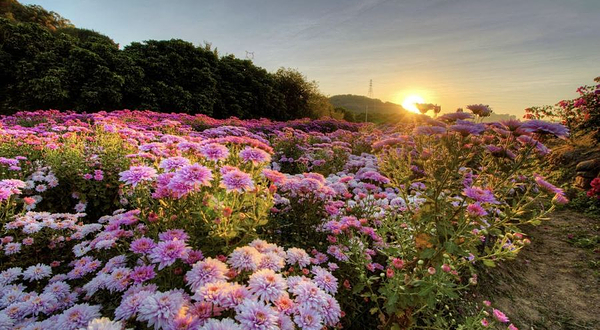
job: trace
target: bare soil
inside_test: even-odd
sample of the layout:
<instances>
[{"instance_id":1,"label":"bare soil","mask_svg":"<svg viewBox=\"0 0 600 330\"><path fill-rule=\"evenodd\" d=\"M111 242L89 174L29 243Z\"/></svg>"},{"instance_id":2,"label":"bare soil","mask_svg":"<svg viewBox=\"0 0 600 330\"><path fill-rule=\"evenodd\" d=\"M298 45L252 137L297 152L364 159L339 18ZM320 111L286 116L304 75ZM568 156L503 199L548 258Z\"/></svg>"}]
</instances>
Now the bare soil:
<instances>
[{"instance_id":1,"label":"bare soil","mask_svg":"<svg viewBox=\"0 0 600 330\"><path fill-rule=\"evenodd\" d=\"M570 211L561 211L553 214L550 221L544 222L538 227L525 228L524 232L530 235L532 244L523 249L516 260L505 263L490 271L484 277L482 294L492 301L495 307L505 312L512 322L522 330L555 329L571 329L575 330L588 329L600 330L600 247L598 243L600 232L600 219L587 217Z\"/></svg>"}]
</instances>

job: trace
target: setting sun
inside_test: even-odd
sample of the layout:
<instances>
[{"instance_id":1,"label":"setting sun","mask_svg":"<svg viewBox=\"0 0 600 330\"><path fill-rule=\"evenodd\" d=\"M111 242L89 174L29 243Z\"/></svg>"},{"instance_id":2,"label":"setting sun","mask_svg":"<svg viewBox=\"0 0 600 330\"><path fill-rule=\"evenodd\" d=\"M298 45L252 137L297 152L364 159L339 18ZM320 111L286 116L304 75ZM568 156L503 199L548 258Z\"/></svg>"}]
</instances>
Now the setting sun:
<instances>
[{"instance_id":1,"label":"setting sun","mask_svg":"<svg viewBox=\"0 0 600 330\"><path fill-rule=\"evenodd\" d=\"M425 101L421 96L417 95L411 95L407 97L406 97L402 103L401 105L407 110L415 113L419 113L419 111L417 107L416 106L417 103L424 103Z\"/></svg>"}]
</instances>

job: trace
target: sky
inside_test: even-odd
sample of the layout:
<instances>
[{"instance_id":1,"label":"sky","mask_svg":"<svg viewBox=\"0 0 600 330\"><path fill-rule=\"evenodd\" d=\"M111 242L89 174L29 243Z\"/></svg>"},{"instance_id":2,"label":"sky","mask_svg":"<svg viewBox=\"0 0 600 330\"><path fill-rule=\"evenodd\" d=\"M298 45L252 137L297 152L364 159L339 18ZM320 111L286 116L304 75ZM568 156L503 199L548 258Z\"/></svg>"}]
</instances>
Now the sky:
<instances>
[{"instance_id":1,"label":"sky","mask_svg":"<svg viewBox=\"0 0 600 330\"><path fill-rule=\"evenodd\" d=\"M232 54L239 58L246 58L246 52L253 52L253 63L270 71L283 67L295 68L317 83L325 95L347 94L368 95L369 80L373 80L373 97L400 104L406 97L417 94L429 102L441 105L444 113L474 103L489 104L495 112L522 115L524 108L537 105L554 104L563 99L576 97L575 89L581 85L594 83L593 79L600 74L600 0L281 0L159 0L36 0L20 2L26 4L38 4L63 16L79 27L95 30L109 36L123 47L132 42L153 39L183 39L198 45L209 42L223 54Z\"/></svg>"}]
</instances>

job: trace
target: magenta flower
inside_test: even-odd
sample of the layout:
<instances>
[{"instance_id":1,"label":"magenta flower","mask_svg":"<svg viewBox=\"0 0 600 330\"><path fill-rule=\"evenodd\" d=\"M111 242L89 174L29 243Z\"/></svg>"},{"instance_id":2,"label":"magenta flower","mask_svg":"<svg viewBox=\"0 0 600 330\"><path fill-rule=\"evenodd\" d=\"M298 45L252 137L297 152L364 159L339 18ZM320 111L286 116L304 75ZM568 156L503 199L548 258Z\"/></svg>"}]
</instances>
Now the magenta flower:
<instances>
[{"instance_id":1,"label":"magenta flower","mask_svg":"<svg viewBox=\"0 0 600 330\"><path fill-rule=\"evenodd\" d=\"M130 250L135 253L142 254L146 254L151 252L152 250L156 245L156 243L151 239L146 237L142 237L133 241L132 242L130 246Z\"/></svg>"},{"instance_id":2,"label":"magenta flower","mask_svg":"<svg viewBox=\"0 0 600 330\"><path fill-rule=\"evenodd\" d=\"M179 169L190 164L190 160L184 157L176 156L178 157L173 157L167 158L162 160L159 166L161 168L167 171L170 171Z\"/></svg>"},{"instance_id":3,"label":"magenta flower","mask_svg":"<svg viewBox=\"0 0 600 330\"><path fill-rule=\"evenodd\" d=\"M129 276L130 276L131 280L133 280L134 284L139 284L154 278L156 275L153 265L147 265L143 266L139 266L135 267Z\"/></svg>"},{"instance_id":4,"label":"magenta flower","mask_svg":"<svg viewBox=\"0 0 600 330\"><path fill-rule=\"evenodd\" d=\"M149 256L150 260L154 263L159 263L158 269L161 270L166 267L172 265L178 259L187 259L187 253L190 248L186 246L185 242L180 240L172 240L170 241L165 241L159 242L157 246L153 248L153 249Z\"/></svg>"},{"instance_id":5,"label":"magenta flower","mask_svg":"<svg viewBox=\"0 0 600 330\"><path fill-rule=\"evenodd\" d=\"M188 165L183 167L177 171L174 180L181 180L188 183L192 184L195 186L210 186L210 181L212 181L213 177L211 170L204 166L200 165L196 163L197 164Z\"/></svg>"},{"instance_id":6,"label":"magenta flower","mask_svg":"<svg viewBox=\"0 0 600 330\"><path fill-rule=\"evenodd\" d=\"M227 159L229 155L229 150L226 146L216 143L210 143L205 145L200 148L200 153L206 158L212 161L216 161L223 160Z\"/></svg>"},{"instance_id":7,"label":"magenta flower","mask_svg":"<svg viewBox=\"0 0 600 330\"><path fill-rule=\"evenodd\" d=\"M479 217L484 216L488 214L486 210L478 203L473 203L475 204L469 204L467 207L467 212L470 216L475 217Z\"/></svg>"},{"instance_id":8,"label":"magenta flower","mask_svg":"<svg viewBox=\"0 0 600 330\"><path fill-rule=\"evenodd\" d=\"M240 192L249 191L254 189L254 184L249 174L243 172L236 168L229 171L223 175L221 182L221 186L225 188L228 192L235 191Z\"/></svg>"},{"instance_id":9,"label":"magenta flower","mask_svg":"<svg viewBox=\"0 0 600 330\"><path fill-rule=\"evenodd\" d=\"M120 181L124 182L135 187L143 181L152 181L157 175L157 171L153 168L145 166L134 166L127 170L119 173L120 177Z\"/></svg>"},{"instance_id":10,"label":"magenta flower","mask_svg":"<svg viewBox=\"0 0 600 330\"><path fill-rule=\"evenodd\" d=\"M493 314L494 318L500 322L504 323L508 323L509 321L508 317L502 312L496 309L493 309Z\"/></svg>"}]
</instances>

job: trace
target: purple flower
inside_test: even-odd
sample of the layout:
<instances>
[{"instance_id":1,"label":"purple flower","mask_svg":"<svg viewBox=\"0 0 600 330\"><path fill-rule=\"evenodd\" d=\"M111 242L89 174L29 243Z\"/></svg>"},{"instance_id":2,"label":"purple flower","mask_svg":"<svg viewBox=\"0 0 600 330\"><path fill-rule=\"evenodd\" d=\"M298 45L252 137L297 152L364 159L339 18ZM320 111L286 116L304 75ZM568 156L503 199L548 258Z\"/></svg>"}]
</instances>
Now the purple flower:
<instances>
[{"instance_id":1,"label":"purple flower","mask_svg":"<svg viewBox=\"0 0 600 330\"><path fill-rule=\"evenodd\" d=\"M456 112L452 113L447 113L437 118L439 121L452 122L458 120L463 120L472 118L474 117L470 114L465 112Z\"/></svg>"},{"instance_id":2,"label":"purple flower","mask_svg":"<svg viewBox=\"0 0 600 330\"><path fill-rule=\"evenodd\" d=\"M199 191L202 186L210 186L213 179L212 171L206 167L196 163L194 164L185 166L176 172L167 185L168 189L172 192L174 196L180 198L191 192Z\"/></svg>"},{"instance_id":3,"label":"purple flower","mask_svg":"<svg viewBox=\"0 0 600 330\"><path fill-rule=\"evenodd\" d=\"M76 330L82 328L86 328L88 323L92 320L101 316L100 312L101 306L91 306L87 304L78 304L63 312L57 319L55 324L57 329Z\"/></svg>"},{"instance_id":4,"label":"purple flower","mask_svg":"<svg viewBox=\"0 0 600 330\"><path fill-rule=\"evenodd\" d=\"M446 133L447 129L445 127L435 126L417 126L412 132L416 135L435 135L442 134Z\"/></svg>"},{"instance_id":5,"label":"purple flower","mask_svg":"<svg viewBox=\"0 0 600 330\"><path fill-rule=\"evenodd\" d=\"M281 274L276 273L270 269L262 269L251 275L249 279L248 286L251 293L259 297L261 300L274 302L282 295L284 294L287 287L287 285Z\"/></svg>"},{"instance_id":6,"label":"purple flower","mask_svg":"<svg viewBox=\"0 0 600 330\"><path fill-rule=\"evenodd\" d=\"M162 160L159 166L161 168L167 171L177 170L178 169L182 168L182 167L190 164L190 160L184 157L176 156L178 157L173 157L167 158Z\"/></svg>"},{"instance_id":7,"label":"purple flower","mask_svg":"<svg viewBox=\"0 0 600 330\"><path fill-rule=\"evenodd\" d=\"M323 318L327 326L334 326L338 323L341 316L341 309L339 304L336 299L331 296L327 296L327 303L322 311Z\"/></svg>"},{"instance_id":8,"label":"purple flower","mask_svg":"<svg viewBox=\"0 0 600 330\"><path fill-rule=\"evenodd\" d=\"M4 287L9 284L10 284L19 278L19 277L22 273L22 268L18 267L13 267L0 272L0 287Z\"/></svg>"},{"instance_id":9,"label":"purple flower","mask_svg":"<svg viewBox=\"0 0 600 330\"><path fill-rule=\"evenodd\" d=\"M266 152L261 149L251 147L247 147L239 153L240 158L245 162L251 162L256 165L256 164L266 162L270 162L271 158L271 156Z\"/></svg>"},{"instance_id":10,"label":"purple flower","mask_svg":"<svg viewBox=\"0 0 600 330\"><path fill-rule=\"evenodd\" d=\"M318 310L322 308L327 305L327 298L328 294L321 289L314 283L311 281L301 281L294 286L290 285L290 292L296 295L296 301L298 304L307 306Z\"/></svg>"},{"instance_id":11,"label":"purple flower","mask_svg":"<svg viewBox=\"0 0 600 330\"><path fill-rule=\"evenodd\" d=\"M127 170L119 173L120 177L120 181L122 181L133 186L134 187L143 181L152 181L157 175L157 171L153 168L145 166L134 166Z\"/></svg>"},{"instance_id":12,"label":"purple flower","mask_svg":"<svg viewBox=\"0 0 600 330\"><path fill-rule=\"evenodd\" d=\"M172 229L165 232L159 233L159 239L164 241L177 239L186 242L189 238L189 237L185 232L184 230L180 229Z\"/></svg>"},{"instance_id":13,"label":"purple flower","mask_svg":"<svg viewBox=\"0 0 600 330\"><path fill-rule=\"evenodd\" d=\"M565 126L561 124L548 122L540 120L528 120L521 125L520 129L527 132L533 133L546 134L550 134L560 138L566 138L569 134L569 130Z\"/></svg>"},{"instance_id":14,"label":"purple flower","mask_svg":"<svg viewBox=\"0 0 600 330\"><path fill-rule=\"evenodd\" d=\"M540 188L548 193L553 194L559 194L563 195L564 194L563 190L559 188L544 180L541 176L537 175L536 174L534 179L536 183Z\"/></svg>"},{"instance_id":15,"label":"purple flower","mask_svg":"<svg viewBox=\"0 0 600 330\"><path fill-rule=\"evenodd\" d=\"M211 170L204 166L195 163L195 164L185 166L176 172L176 177L175 175L174 180L181 180L185 182L189 183L195 186L210 186L210 181L212 181L213 177Z\"/></svg>"},{"instance_id":16,"label":"purple flower","mask_svg":"<svg viewBox=\"0 0 600 330\"><path fill-rule=\"evenodd\" d=\"M21 249L21 243L11 242L12 243L7 243L4 247L5 255L11 255L19 253Z\"/></svg>"},{"instance_id":17,"label":"purple flower","mask_svg":"<svg viewBox=\"0 0 600 330\"><path fill-rule=\"evenodd\" d=\"M284 257L283 257L278 254L274 252L268 252L261 255L260 260L258 264L258 269L270 269L276 271L278 271L285 267L285 261Z\"/></svg>"},{"instance_id":18,"label":"purple flower","mask_svg":"<svg viewBox=\"0 0 600 330\"><path fill-rule=\"evenodd\" d=\"M236 308L237 313L235 318L241 325L243 329L252 330L273 330L277 329L278 316L276 311L259 301L246 300Z\"/></svg>"},{"instance_id":19,"label":"purple flower","mask_svg":"<svg viewBox=\"0 0 600 330\"><path fill-rule=\"evenodd\" d=\"M485 131L485 125L481 124L471 123L473 122L459 120L455 125L450 126L449 130L460 133L460 134L464 136L473 135L479 135Z\"/></svg>"},{"instance_id":20,"label":"purple flower","mask_svg":"<svg viewBox=\"0 0 600 330\"><path fill-rule=\"evenodd\" d=\"M115 311L115 319L120 320L127 320L131 318L136 315L142 303L148 296L152 295L154 290L142 290L142 291L130 294L131 295L124 295L121 302Z\"/></svg>"},{"instance_id":21,"label":"purple flower","mask_svg":"<svg viewBox=\"0 0 600 330\"><path fill-rule=\"evenodd\" d=\"M243 172L236 168L230 170L222 176L221 184L228 192L235 191L240 192L249 191L254 189L254 184L249 174Z\"/></svg>"},{"instance_id":22,"label":"purple flower","mask_svg":"<svg viewBox=\"0 0 600 330\"><path fill-rule=\"evenodd\" d=\"M151 261L159 264L158 269L161 270L166 267L171 265L178 259L185 259L190 248L186 246L185 242L180 240L172 240L170 241L163 241L158 243L153 249L149 256Z\"/></svg>"},{"instance_id":23,"label":"purple flower","mask_svg":"<svg viewBox=\"0 0 600 330\"><path fill-rule=\"evenodd\" d=\"M307 252L303 249L297 248L291 248L287 250L287 254L286 259L289 264L292 265L297 263L301 268L308 266L310 263L310 257Z\"/></svg>"},{"instance_id":24,"label":"purple flower","mask_svg":"<svg viewBox=\"0 0 600 330\"><path fill-rule=\"evenodd\" d=\"M23 273L23 278L24 280L33 281L37 281L50 276L52 274L52 270L50 266L42 264L36 264L38 265L28 267Z\"/></svg>"},{"instance_id":25,"label":"purple flower","mask_svg":"<svg viewBox=\"0 0 600 330\"><path fill-rule=\"evenodd\" d=\"M338 285L338 280L330 272L323 268L318 266L314 266L312 270L314 276L313 280L317 285L318 287L327 292L334 295L337 293Z\"/></svg>"},{"instance_id":26,"label":"purple flower","mask_svg":"<svg viewBox=\"0 0 600 330\"><path fill-rule=\"evenodd\" d=\"M489 190L476 187L468 187L463 190L463 194L467 197L473 199L478 202L483 203L498 203L495 198L493 193Z\"/></svg>"},{"instance_id":27,"label":"purple flower","mask_svg":"<svg viewBox=\"0 0 600 330\"><path fill-rule=\"evenodd\" d=\"M540 142L536 140L532 137L527 135L522 135L517 138L517 139L521 144L535 147L536 151L542 156L546 155L551 152L550 151L547 147Z\"/></svg>"},{"instance_id":28,"label":"purple flower","mask_svg":"<svg viewBox=\"0 0 600 330\"><path fill-rule=\"evenodd\" d=\"M480 116L481 117L485 117L489 116L492 112L492 109L488 106L490 105L478 104L474 104L472 105L468 105L466 108L470 110L476 115Z\"/></svg>"}]
</instances>

